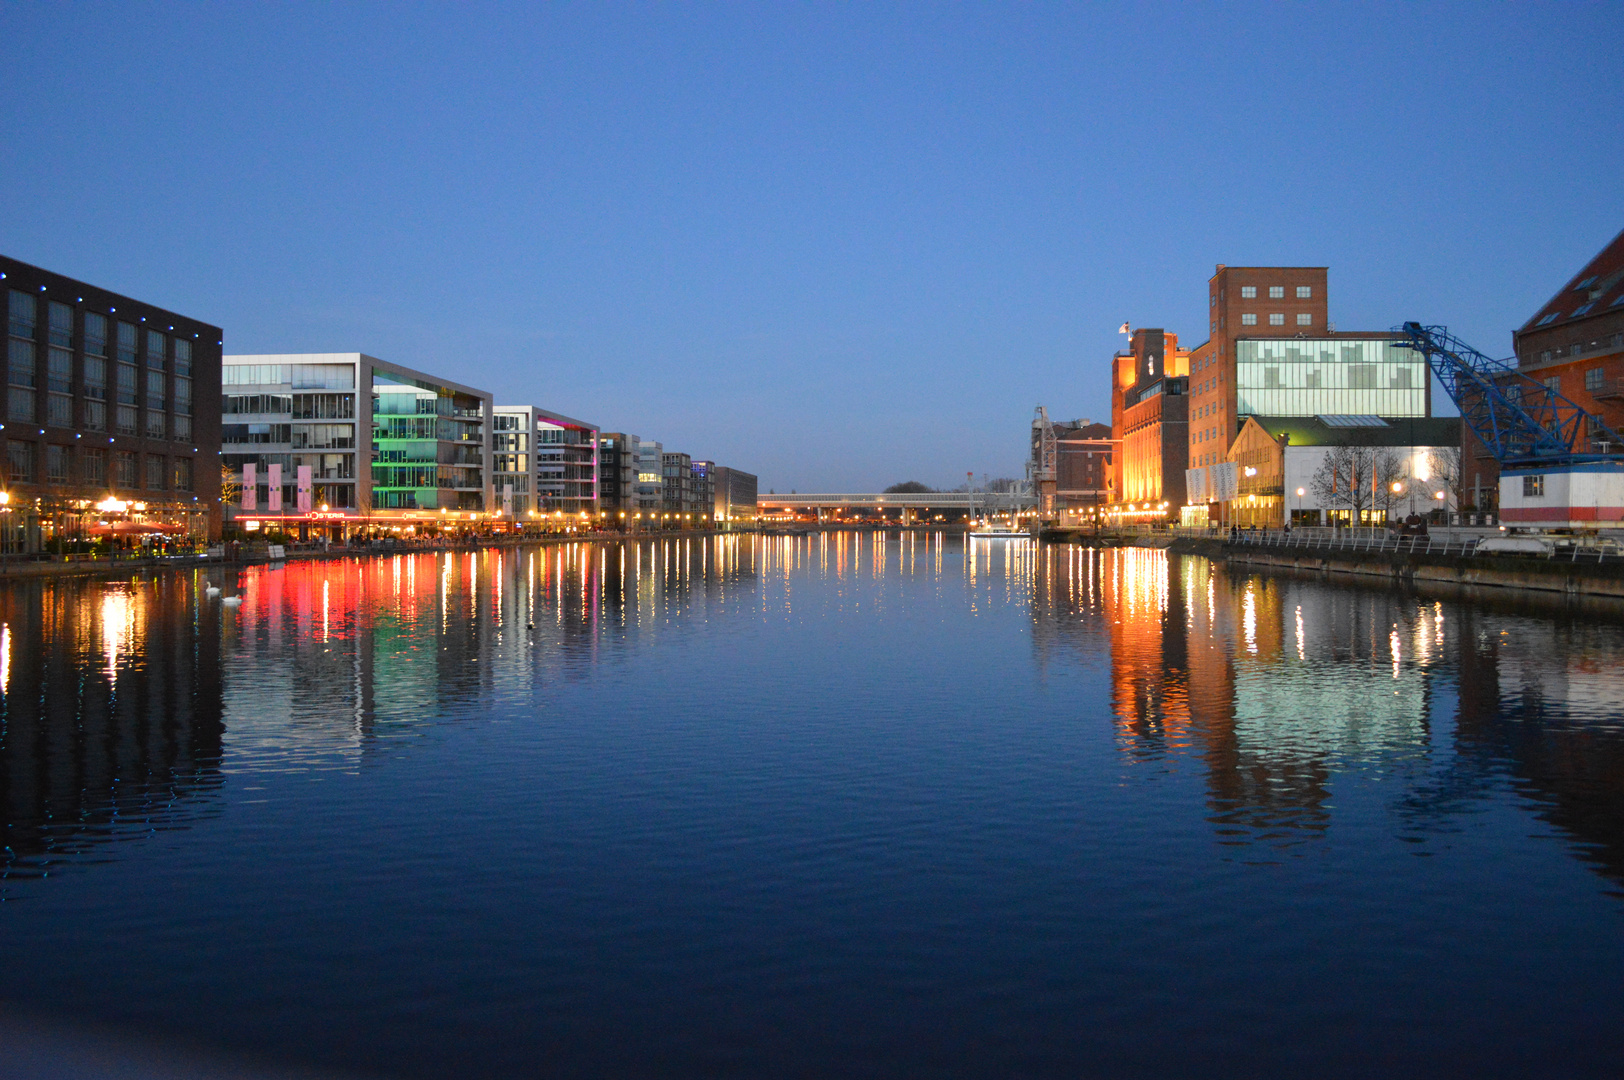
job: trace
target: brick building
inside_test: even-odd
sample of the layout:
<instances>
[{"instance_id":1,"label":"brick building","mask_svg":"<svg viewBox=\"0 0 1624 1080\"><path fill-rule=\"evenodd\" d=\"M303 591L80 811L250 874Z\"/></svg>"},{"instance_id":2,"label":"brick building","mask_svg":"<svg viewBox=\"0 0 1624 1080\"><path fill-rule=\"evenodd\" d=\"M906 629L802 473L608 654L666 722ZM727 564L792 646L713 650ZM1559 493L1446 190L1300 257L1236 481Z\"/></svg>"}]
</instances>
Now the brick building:
<instances>
[{"instance_id":1,"label":"brick building","mask_svg":"<svg viewBox=\"0 0 1624 1080\"><path fill-rule=\"evenodd\" d=\"M1112 438L1116 451L1111 460L1112 496L1109 510L1115 521L1146 522L1175 519L1185 501L1185 471L1188 464L1190 353L1179 348L1177 335L1156 327L1134 330L1128 351L1115 357L1112 393Z\"/></svg>"},{"instance_id":2,"label":"brick building","mask_svg":"<svg viewBox=\"0 0 1624 1080\"><path fill-rule=\"evenodd\" d=\"M8 363L3 425L6 477L0 508L0 542L6 551L27 551L107 537L218 537L220 532L221 328L8 258L0 257L0 294L7 312Z\"/></svg>"},{"instance_id":3,"label":"brick building","mask_svg":"<svg viewBox=\"0 0 1624 1080\"><path fill-rule=\"evenodd\" d=\"M1519 372L1552 386L1589 413L1595 414L1616 431L1624 427L1624 235L1622 231L1512 334ZM1500 468L1485 447L1466 429L1462 429L1463 499L1468 509L1497 510Z\"/></svg>"}]
</instances>

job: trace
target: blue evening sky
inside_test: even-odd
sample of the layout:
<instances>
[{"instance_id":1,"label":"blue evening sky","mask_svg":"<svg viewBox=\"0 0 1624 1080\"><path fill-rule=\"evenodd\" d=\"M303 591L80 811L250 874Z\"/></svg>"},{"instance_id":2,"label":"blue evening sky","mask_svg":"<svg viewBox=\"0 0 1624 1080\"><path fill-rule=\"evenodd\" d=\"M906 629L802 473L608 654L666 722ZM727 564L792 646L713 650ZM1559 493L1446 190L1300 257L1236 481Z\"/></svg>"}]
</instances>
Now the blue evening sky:
<instances>
[{"instance_id":1,"label":"blue evening sky","mask_svg":"<svg viewBox=\"0 0 1624 1080\"><path fill-rule=\"evenodd\" d=\"M1624 7L1617 3L1416 5L354 4L6 4L0 5L0 252L223 325L228 352L364 351L760 473L762 490L870 490L906 478L950 487L967 472L1020 475L1031 409L1108 419L1107 367L1123 320L1205 338L1205 283L1216 263L1329 265L1331 316L1340 329L1386 328L1409 317L1447 324L1488 353L1510 354L1509 333L1624 225Z\"/></svg>"}]
</instances>

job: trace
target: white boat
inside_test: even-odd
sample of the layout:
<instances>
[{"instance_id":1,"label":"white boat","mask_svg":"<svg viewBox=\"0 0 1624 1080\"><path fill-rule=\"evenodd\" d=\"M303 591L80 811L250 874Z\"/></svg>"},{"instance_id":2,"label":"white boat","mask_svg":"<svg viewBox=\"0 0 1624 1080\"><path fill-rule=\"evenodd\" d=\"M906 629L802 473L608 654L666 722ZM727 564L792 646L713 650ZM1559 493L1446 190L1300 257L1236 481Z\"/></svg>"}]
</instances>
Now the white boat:
<instances>
[{"instance_id":1,"label":"white boat","mask_svg":"<svg viewBox=\"0 0 1624 1080\"><path fill-rule=\"evenodd\" d=\"M1031 539L1031 534L1026 531L995 527L972 529L968 535L976 539Z\"/></svg>"}]
</instances>

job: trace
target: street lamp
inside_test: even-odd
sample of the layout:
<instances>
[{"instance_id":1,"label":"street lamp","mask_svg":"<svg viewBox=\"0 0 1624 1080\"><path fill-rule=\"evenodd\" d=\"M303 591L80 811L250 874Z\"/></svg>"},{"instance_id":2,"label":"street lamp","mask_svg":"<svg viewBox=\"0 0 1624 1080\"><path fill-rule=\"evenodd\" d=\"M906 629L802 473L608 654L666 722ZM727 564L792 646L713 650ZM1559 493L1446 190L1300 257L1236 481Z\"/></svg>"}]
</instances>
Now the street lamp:
<instances>
[{"instance_id":1,"label":"street lamp","mask_svg":"<svg viewBox=\"0 0 1624 1080\"><path fill-rule=\"evenodd\" d=\"M1295 493L1298 501L1297 512L1300 519L1301 515L1302 505L1302 500L1305 494L1305 489L1302 487L1298 487Z\"/></svg>"}]
</instances>

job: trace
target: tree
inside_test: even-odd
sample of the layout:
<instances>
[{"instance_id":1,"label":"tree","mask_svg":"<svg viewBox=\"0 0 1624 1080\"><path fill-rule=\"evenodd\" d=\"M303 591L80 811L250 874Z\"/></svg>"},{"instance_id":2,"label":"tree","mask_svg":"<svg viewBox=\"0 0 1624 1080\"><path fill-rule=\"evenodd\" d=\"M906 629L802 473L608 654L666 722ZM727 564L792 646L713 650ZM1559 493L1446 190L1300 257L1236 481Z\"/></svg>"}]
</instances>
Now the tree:
<instances>
[{"instance_id":1,"label":"tree","mask_svg":"<svg viewBox=\"0 0 1624 1080\"><path fill-rule=\"evenodd\" d=\"M239 475L229 466L222 463L221 468L220 499L223 505L230 505L238 503L241 495L241 485Z\"/></svg>"},{"instance_id":2,"label":"tree","mask_svg":"<svg viewBox=\"0 0 1624 1080\"><path fill-rule=\"evenodd\" d=\"M1446 488L1452 498L1454 506L1458 508L1464 505L1462 485L1464 478L1459 447L1435 447L1428 452L1428 466L1431 477L1437 485Z\"/></svg>"},{"instance_id":3,"label":"tree","mask_svg":"<svg viewBox=\"0 0 1624 1080\"><path fill-rule=\"evenodd\" d=\"M934 489L923 483L913 480L894 484L884 489L883 494L923 494L932 493Z\"/></svg>"},{"instance_id":4,"label":"tree","mask_svg":"<svg viewBox=\"0 0 1624 1080\"><path fill-rule=\"evenodd\" d=\"M1309 482L1316 500L1329 511L1347 509L1351 524L1359 524L1368 513L1389 511L1398 495L1392 485L1405 481L1407 460L1391 448L1355 446L1337 446L1330 449Z\"/></svg>"}]
</instances>

